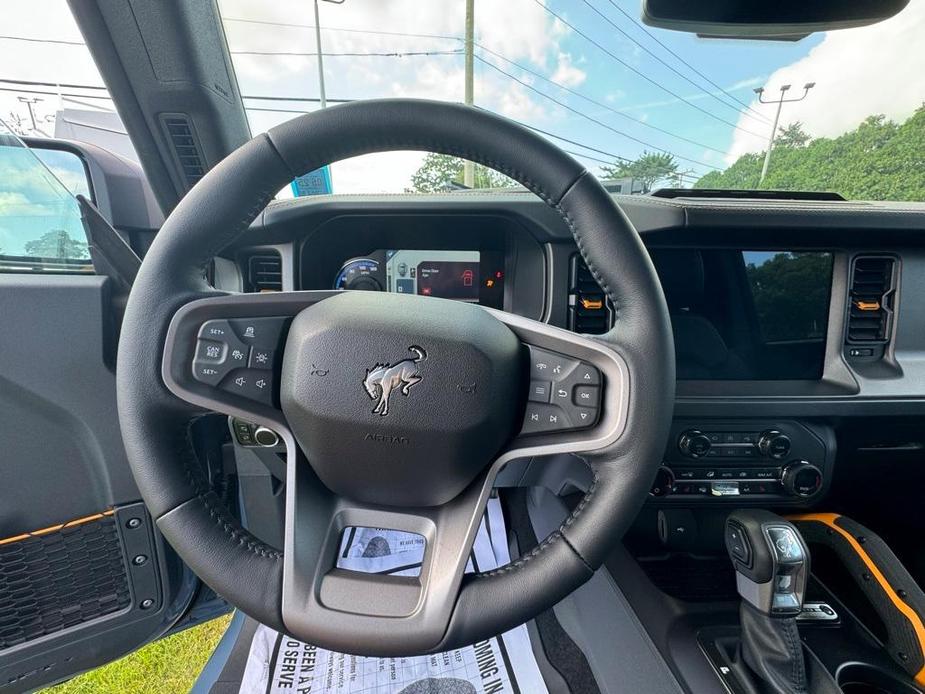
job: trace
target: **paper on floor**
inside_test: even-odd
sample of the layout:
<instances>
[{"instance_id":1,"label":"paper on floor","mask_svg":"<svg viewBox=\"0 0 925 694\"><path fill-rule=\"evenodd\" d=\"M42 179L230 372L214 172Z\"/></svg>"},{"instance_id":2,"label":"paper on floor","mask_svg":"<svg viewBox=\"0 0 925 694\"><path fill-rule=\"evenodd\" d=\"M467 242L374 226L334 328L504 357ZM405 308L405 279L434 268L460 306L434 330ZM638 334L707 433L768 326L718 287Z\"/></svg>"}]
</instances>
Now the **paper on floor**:
<instances>
[{"instance_id":1,"label":"paper on floor","mask_svg":"<svg viewBox=\"0 0 925 694\"><path fill-rule=\"evenodd\" d=\"M242 694L472 694L543 693L547 691L532 651L526 626L522 625L502 635L474 645L434 655L409 658L368 658L335 653L289 638L261 624L255 634L240 690ZM418 575L425 545L421 536L389 530L358 529L355 533L346 533L341 545L338 567L399 575ZM499 500L491 499L477 534L466 571L487 571L507 563L509 559L506 530Z\"/></svg>"}]
</instances>

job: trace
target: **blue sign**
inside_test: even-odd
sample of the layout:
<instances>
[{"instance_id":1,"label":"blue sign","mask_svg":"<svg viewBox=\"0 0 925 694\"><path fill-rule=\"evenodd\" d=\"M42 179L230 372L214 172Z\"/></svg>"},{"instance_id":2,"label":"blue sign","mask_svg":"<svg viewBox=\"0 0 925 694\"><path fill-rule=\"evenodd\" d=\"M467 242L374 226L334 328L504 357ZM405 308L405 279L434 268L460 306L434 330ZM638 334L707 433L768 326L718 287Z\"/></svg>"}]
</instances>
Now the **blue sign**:
<instances>
[{"instance_id":1,"label":"blue sign","mask_svg":"<svg viewBox=\"0 0 925 694\"><path fill-rule=\"evenodd\" d=\"M294 179L291 183L291 189L294 196L297 197L329 194L333 192L332 180L329 165L320 168L302 175Z\"/></svg>"}]
</instances>

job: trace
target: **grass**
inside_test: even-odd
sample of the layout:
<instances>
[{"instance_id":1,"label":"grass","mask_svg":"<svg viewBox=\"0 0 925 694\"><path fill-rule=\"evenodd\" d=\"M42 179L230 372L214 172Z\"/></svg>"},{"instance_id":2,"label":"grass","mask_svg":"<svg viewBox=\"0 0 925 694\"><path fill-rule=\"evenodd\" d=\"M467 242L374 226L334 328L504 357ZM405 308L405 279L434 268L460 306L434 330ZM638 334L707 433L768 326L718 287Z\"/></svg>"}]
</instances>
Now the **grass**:
<instances>
[{"instance_id":1,"label":"grass","mask_svg":"<svg viewBox=\"0 0 925 694\"><path fill-rule=\"evenodd\" d=\"M107 665L78 676L60 685L44 690L44 694L96 694L144 692L157 692L161 694L184 694L188 693L225 631L232 616L227 615L150 644L137 651Z\"/></svg>"}]
</instances>

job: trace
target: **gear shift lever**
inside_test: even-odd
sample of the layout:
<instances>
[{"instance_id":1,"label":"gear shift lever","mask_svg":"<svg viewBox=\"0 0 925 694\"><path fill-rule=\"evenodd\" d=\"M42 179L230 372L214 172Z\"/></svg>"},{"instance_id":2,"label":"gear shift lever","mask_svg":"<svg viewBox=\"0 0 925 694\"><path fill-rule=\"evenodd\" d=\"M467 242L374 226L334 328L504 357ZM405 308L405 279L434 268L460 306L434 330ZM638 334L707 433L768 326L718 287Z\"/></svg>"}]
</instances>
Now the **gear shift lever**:
<instances>
[{"instance_id":1,"label":"gear shift lever","mask_svg":"<svg viewBox=\"0 0 925 694\"><path fill-rule=\"evenodd\" d=\"M736 570L737 588L742 600L740 608L741 638L741 657L751 674L760 680L761 690L778 694L804 694L808 691L838 691L837 686L817 682L825 673L815 673L808 679L802 644L796 627L796 616L801 612L809 573L809 552L797 529L782 518L765 510L736 510L728 517L725 528L725 545Z\"/></svg>"},{"instance_id":2,"label":"gear shift lever","mask_svg":"<svg viewBox=\"0 0 925 694\"><path fill-rule=\"evenodd\" d=\"M725 543L737 573L737 589L742 598L759 612L770 617L794 617L801 613L809 571L809 551L795 526L773 513L761 510L741 510L731 513L727 520L725 531Z\"/></svg>"}]
</instances>

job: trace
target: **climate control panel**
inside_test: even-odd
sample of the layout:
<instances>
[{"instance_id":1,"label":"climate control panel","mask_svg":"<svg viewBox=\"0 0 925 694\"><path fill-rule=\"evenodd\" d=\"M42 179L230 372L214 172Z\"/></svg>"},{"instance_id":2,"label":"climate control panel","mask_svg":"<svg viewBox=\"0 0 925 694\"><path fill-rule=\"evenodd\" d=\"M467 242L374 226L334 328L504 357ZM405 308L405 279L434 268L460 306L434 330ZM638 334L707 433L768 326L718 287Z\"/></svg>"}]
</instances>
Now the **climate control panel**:
<instances>
[{"instance_id":1,"label":"climate control panel","mask_svg":"<svg viewBox=\"0 0 925 694\"><path fill-rule=\"evenodd\" d=\"M797 421L734 421L704 422L675 421L664 459L650 492L652 499L671 503L695 501L785 503L803 504L819 499L829 484L835 451L834 433L826 427Z\"/></svg>"}]
</instances>

